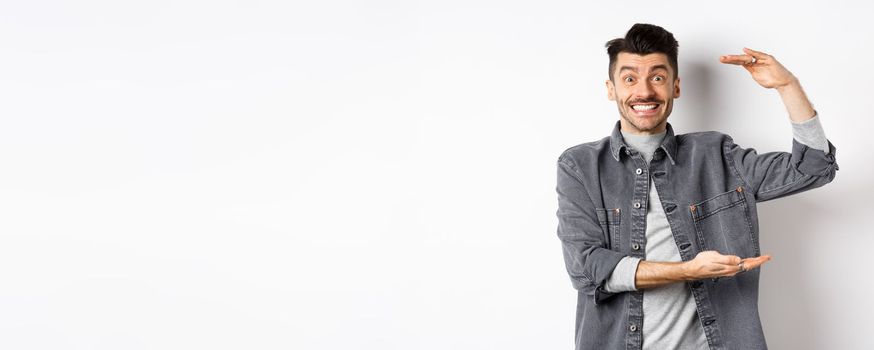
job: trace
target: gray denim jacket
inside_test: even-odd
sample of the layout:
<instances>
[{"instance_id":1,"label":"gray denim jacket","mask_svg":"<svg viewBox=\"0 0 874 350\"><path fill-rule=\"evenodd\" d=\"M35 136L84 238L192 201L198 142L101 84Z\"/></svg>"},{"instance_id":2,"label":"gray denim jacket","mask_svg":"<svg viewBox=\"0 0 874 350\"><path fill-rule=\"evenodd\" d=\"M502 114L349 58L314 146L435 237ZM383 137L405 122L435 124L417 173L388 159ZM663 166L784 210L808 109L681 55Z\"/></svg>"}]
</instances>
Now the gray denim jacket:
<instances>
[{"instance_id":1,"label":"gray denim jacket","mask_svg":"<svg viewBox=\"0 0 874 350\"><path fill-rule=\"evenodd\" d=\"M835 160L835 147L828 141L829 153L813 149L793 139L792 152L771 152L759 154L752 148L743 148L735 144L730 136L712 131L675 135L669 122L662 145L655 151L649 167L638 152L626 146L617 120L611 136L569 148L559 156L557 164L558 224L557 233L562 245L565 263L573 286L578 292L575 334L576 349L640 349L642 345L642 301L644 291L610 293L603 287L617 264L625 255L645 259L647 198L650 179L656 187L683 261L691 260L701 251L710 250L742 257L760 256L759 231L756 203L778 198L823 186L834 179L838 166ZM733 277L686 282L694 296L700 321L711 349L767 349L757 309L759 268Z\"/></svg>"}]
</instances>

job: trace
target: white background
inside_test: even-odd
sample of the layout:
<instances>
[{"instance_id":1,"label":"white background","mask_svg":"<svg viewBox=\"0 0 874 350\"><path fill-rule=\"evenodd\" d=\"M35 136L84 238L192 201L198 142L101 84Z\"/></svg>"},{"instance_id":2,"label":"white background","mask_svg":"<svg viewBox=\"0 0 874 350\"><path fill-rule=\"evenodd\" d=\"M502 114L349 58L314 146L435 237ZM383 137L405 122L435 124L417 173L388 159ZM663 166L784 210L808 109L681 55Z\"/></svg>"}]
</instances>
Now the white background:
<instances>
[{"instance_id":1,"label":"white background","mask_svg":"<svg viewBox=\"0 0 874 350\"><path fill-rule=\"evenodd\" d=\"M623 35L636 22L656 23L673 32L680 43L681 95L669 120L678 133L715 129L733 135L738 144L764 151L791 149L791 127L777 92L758 87L743 68L718 64L718 55L740 53L743 46L771 53L798 76L817 109L841 167L835 181L823 188L759 205L763 251L775 257L763 269L760 308L769 345L776 349L868 349L874 347L869 321L872 311L870 260L872 198L871 74L873 6L847 1L764 3L521 1L181 1L2 1L0 13L0 349L572 349L576 294L567 277L556 232L555 159L567 147L607 136L618 117L615 104L606 98L606 41Z\"/></svg>"}]
</instances>

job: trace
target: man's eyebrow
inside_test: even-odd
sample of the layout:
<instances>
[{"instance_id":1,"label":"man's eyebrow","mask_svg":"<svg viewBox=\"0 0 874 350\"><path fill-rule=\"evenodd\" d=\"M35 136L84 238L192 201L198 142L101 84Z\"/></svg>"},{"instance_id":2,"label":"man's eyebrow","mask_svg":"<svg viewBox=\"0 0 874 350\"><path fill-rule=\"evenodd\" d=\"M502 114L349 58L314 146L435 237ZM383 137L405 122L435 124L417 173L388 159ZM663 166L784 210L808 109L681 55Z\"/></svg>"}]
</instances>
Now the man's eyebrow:
<instances>
[{"instance_id":1,"label":"man's eyebrow","mask_svg":"<svg viewBox=\"0 0 874 350\"><path fill-rule=\"evenodd\" d=\"M653 66L652 69L653 71L658 69L662 69L668 71L670 71L669 70L666 65L660 64L659 65Z\"/></svg>"}]
</instances>

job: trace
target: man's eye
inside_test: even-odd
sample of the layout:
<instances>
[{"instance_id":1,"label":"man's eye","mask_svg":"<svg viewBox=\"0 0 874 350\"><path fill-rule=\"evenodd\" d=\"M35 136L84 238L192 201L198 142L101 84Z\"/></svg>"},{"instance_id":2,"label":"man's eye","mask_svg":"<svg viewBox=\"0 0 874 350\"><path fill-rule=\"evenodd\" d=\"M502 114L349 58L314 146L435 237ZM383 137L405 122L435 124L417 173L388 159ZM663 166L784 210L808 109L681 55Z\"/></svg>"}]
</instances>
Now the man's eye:
<instances>
[{"instance_id":1,"label":"man's eye","mask_svg":"<svg viewBox=\"0 0 874 350\"><path fill-rule=\"evenodd\" d=\"M660 76L657 76L653 78L655 79L653 80L660 81L664 80L664 78Z\"/></svg>"},{"instance_id":2,"label":"man's eye","mask_svg":"<svg viewBox=\"0 0 874 350\"><path fill-rule=\"evenodd\" d=\"M630 82L634 80L634 78L629 76L627 77L625 77L624 80L626 82Z\"/></svg>"}]
</instances>

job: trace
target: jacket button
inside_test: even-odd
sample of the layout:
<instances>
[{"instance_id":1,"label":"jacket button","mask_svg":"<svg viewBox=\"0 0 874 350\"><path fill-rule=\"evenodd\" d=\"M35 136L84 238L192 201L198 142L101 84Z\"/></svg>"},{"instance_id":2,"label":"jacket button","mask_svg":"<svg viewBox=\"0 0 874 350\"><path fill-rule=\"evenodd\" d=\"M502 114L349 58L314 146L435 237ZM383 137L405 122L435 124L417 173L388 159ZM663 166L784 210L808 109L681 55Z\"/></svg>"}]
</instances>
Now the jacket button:
<instances>
[{"instance_id":1,"label":"jacket button","mask_svg":"<svg viewBox=\"0 0 874 350\"><path fill-rule=\"evenodd\" d=\"M641 206L640 202L634 202L633 207L636 208L640 208Z\"/></svg>"},{"instance_id":2,"label":"jacket button","mask_svg":"<svg viewBox=\"0 0 874 350\"><path fill-rule=\"evenodd\" d=\"M633 325L630 325L629 329L631 332L635 332L637 330L637 326L632 324Z\"/></svg>"},{"instance_id":3,"label":"jacket button","mask_svg":"<svg viewBox=\"0 0 874 350\"><path fill-rule=\"evenodd\" d=\"M638 168L635 171L635 173L639 175L642 174L642 169Z\"/></svg>"},{"instance_id":4,"label":"jacket button","mask_svg":"<svg viewBox=\"0 0 874 350\"><path fill-rule=\"evenodd\" d=\"M635 243L632 245L632 249L635 250L635 251L640 249L640 248L639 244Z\"/></svg>"}]
</instances>

